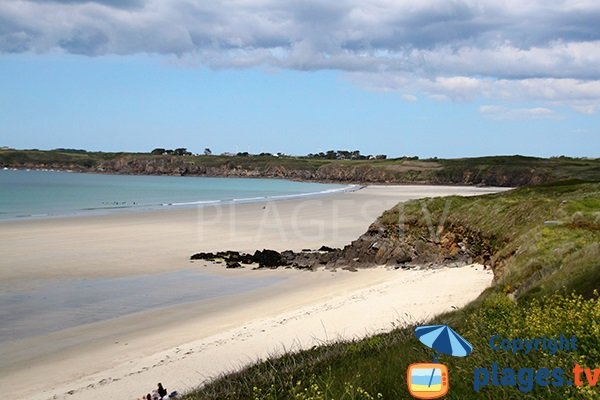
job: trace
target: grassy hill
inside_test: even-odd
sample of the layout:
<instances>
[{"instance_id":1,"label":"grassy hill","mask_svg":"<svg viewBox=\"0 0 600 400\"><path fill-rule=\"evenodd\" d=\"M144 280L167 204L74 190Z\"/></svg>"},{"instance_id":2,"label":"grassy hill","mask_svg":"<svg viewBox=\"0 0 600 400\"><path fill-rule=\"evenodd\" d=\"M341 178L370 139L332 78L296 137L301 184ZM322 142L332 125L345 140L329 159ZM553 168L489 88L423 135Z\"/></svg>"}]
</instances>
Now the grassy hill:
<instances>
[{"instance_id":1,"label":"grassy hill","mask_svg":"<svg viewBox=\"0 0 600 400\"><path fill-rule=\"evenodd\" d=\"M194 156L154 155L143 153L118 153L88 152L81 150L55 150L49 151L0 149L0 167L57 169L90 172L130 174L210 176L257 177L282 178L302 180L366 183L414 183L519 186L574 178L600 181L600 159L575 159L563 157L548 159L518 156L503 156L455 159L437 159L419 160L413 157L381 160L334 160L286 156L240 156L200 155Z\"/></svg>"},{"instance_id":2,"label":"grassy hill","mask_svg":"<svg viewBox=\"0 0 600 400\"><path fill-rule=\"evenodd\" d=\"M583 367L600 368L600 302L597 291L600 287L600 184L573 180L531 187L525 187L498 194L476 197L453 197L413 201L385 212L374 224L395 230L400 210L404 213L406 235L417 234L429 228L423 213L425 203L433 221L439 221L445 209L449 210L444 226L447 231L467 232L491 251L491 262L494 267L495 283L474 302L463 309L423 322L449 324L475 345L475 352L467 358L442 357L440 361L448 366L450 373L450 391L446 399L600 399L600 387L566 385L568 379L573 380L571 371L576 363ZM219 379L189 395L185 399L411 399L406 387L405 371L410 363L431 361L432 353L415 339L413 325L358 341L331 344L265 361ZM510 338L558 337L561 333L578 338L578 351L555 353L535 351L526 355L492 350L488 344L489 338L496 334ZM474 383L482 377L480 369L490 370L494 362L501 368L533 368L515 379L514 386L495 387L490 384L474 390ZM536 384L534 372L541 368L562 368L565 372L563 386L542 386Z\"/></svg>"}]
</instances>

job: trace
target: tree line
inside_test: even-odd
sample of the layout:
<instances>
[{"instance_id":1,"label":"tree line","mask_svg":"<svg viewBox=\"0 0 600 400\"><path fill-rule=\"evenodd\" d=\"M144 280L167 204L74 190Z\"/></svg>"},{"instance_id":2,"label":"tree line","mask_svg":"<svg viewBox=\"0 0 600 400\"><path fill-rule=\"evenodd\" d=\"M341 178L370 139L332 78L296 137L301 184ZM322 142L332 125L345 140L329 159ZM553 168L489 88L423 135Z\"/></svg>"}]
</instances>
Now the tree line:
<instances>
[{"instance_id":1,"label":"tree line","mask_svg":"<svg viewBox=\"0 0 600 400\"><path fill-rule=\"evenodd\" d=\"M170 155L185 156L192 155L192 153L185 148L168 149L162 148L156 148L151 151L152 156L153 155ZM208 155L212 154L209 149L207 149L206 148L204 153ZM208 150L208 154L206 153L207 150Z\"/></svg>"},{"instance_id":2,"label":"tree line","mask_svg":"<svg viewBox=\"0 0 600 400\"><path fill-rule=\"evenodd\" d=\"M304 157L316 159L343 160L363 160L372 159L383 160L387 159L387 155L383 154L375 155L362 155L359 150L350 151L344 150L330 150L326 152L310 153ZM185 148L168 149L162 148L156 148L151 151L151 155L167 155L186 156L193 154ZM252 154L248 152L229 153L227 152L220 155L229 156L248 157L252 156L269 157L283 157L287 155L283 153L275 153L277 154L268 153ZM210 148L205 148L203 154L206 155L212 155L212 152Z\"/></svg>"}]
</instances>

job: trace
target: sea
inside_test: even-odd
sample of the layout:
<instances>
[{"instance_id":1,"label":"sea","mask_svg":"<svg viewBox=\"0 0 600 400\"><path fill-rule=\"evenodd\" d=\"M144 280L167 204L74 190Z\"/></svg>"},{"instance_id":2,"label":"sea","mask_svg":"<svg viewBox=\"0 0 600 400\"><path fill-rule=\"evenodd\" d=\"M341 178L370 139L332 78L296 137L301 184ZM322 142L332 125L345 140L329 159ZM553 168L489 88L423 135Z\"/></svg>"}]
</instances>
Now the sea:
<instances>
[{"instance_id":1,"label":"sea","mask_svg":"<svg viewBox=\"0 0 600 400\"><path fill-rule=\"evenodd\" d=\"M272 179L201 177L150 176L80 173L57 171L21 170L2 169L0 173L0 220L107 214L119 212L132 212L157 209L184 207L195 207L207 204L285 199L303 196L313 196L340 191L352 190L353 186Z\"/></svg>"}]
</instances>

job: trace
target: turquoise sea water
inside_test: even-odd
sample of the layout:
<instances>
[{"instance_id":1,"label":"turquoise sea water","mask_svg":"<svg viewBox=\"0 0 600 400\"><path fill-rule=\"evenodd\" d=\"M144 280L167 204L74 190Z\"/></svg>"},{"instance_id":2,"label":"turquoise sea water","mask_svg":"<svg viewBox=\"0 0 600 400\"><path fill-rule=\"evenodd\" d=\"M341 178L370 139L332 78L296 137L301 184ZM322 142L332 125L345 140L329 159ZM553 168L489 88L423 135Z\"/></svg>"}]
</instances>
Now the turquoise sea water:
<instances>
[{"instance_id":1,"label":"turquoise sea water","mask_svg":"<svg viewBox=\"0 0 600 400\"><path fill-rule=\"evenodd\" d=\"M267 198L275 199L344 190L349 187L341 185L298 182L275 179L220 178L198 177L140 176L76 173L47 171L0 170L0 219L9 219L96 214L173 207L181 207L221 202L255 201Z\"/></svg>"}]
</instances>

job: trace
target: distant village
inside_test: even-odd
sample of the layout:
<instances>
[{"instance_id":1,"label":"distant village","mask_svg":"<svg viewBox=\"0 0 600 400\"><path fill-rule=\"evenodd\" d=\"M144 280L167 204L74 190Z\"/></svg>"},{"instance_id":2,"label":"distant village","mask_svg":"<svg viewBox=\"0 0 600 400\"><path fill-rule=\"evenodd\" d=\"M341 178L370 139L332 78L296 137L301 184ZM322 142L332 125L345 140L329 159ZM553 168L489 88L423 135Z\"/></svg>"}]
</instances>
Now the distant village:
<instances>
[{"instance_id":1,"label":"distant village","mask_svg":"<svg viewBox=\"0 0 600 400\"><path fill-rule=\"evenodd\" d=\"M330 150L326 152L310 153L304 157L314 159L343 160L371 160L375 159L379 160L383 160L387 159L387 155L383 154L375 155L362 155L359 150L350 151L344 150ZM181 156L202 155L209 156L213 154L210 148L205 148L203 153L194 154L185 148L168 149L162 148L156 148L149 153L155 155L172 155ZM248 152L239 152L235 153L231 152L225 152L220 154L220 156L239 157L288 157L289 155L280 152L276 153L266 153L252 154Z\"/></svg>"}]
</instances>

